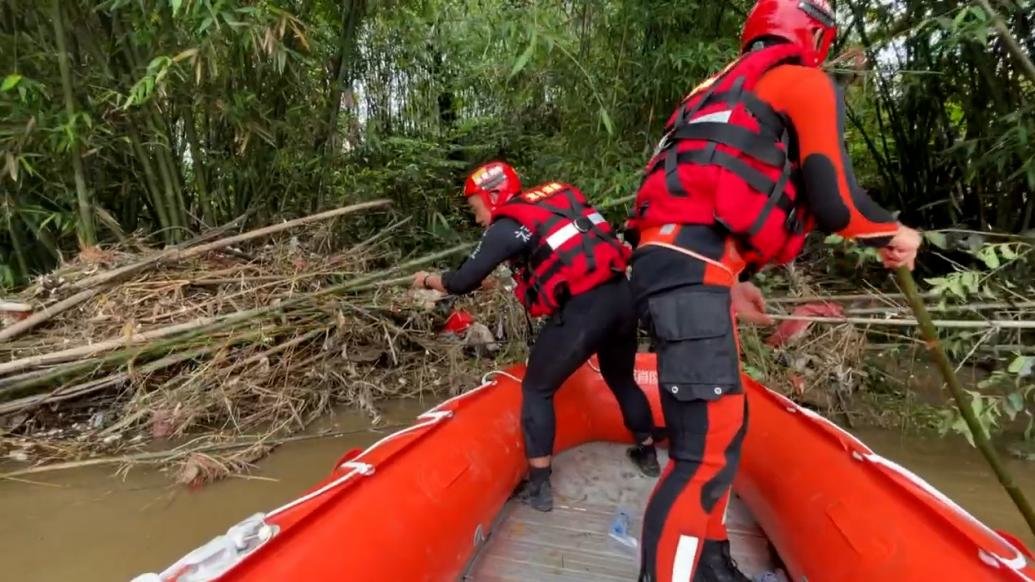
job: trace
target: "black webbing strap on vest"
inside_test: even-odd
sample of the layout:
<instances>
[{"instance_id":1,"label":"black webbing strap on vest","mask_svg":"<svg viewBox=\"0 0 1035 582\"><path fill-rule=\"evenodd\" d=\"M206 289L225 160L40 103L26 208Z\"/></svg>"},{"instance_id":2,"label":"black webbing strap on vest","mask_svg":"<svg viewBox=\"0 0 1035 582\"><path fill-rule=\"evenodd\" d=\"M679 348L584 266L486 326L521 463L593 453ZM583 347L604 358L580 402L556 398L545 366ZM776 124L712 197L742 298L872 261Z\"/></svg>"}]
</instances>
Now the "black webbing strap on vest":
<instances>
[{"instance_id":1,"label":"black webbing strap on vest","mask_svg":"<svg viewBox=\"0 0 1035 582\"><path fill-rule=\"evenodd\" d=\"M595 257L588 238L584 236L579 246L566 252L556 251L545 242L549 233L561 222L566 222L574 223L579 233L594 236L604 242L621 244L605 233L583 213L591 208L579 202L571 189L565 189L554 196L564 195L569 204L568 208L559 208L544 202L535 203L544 207L554 215L551 219L543 223L537 233L537 242L535 250L531 253L530 266L534 269L552 255L557 254L560 262L566 265L572 264L574 258L579 254L585 254L589 263L589 270L595 270Z\"/></svg>"},{"instance_id":2,"label":"black webbing strap on vest","mask_svg":"<svg viewBox=\"0 0 1035 582\"><path fill-rule=\"evenodd\" d=\"M548 209L554 216L549 220L544 222L536 232L536 248L530 254L527 266L529 291L535 293L535 297L542 295L542 282L551 280L563 268L574 264L575 257L583 254L587 260L587 272L595 271L597 267L591 236L599 240L596 244L609 244L619 249L622 245L616 238L603 231L584 214L592 208L578 201L573 191L569 188L553 195L564 196L568 203L567 208L559 208L546 202L550 199L535 203ZM580 244L565 251L553 250L546 241L550 233L559 222L573 223L582 237ZM536 275L536 268L553 255L556 255L556 260L540 275ZM555 293L558 303L547 307L558 308L565 300L565 290L560 289ZM547 296L543 295L544 302Z\"/></svg>"},{"instance_id":3,"label":"black webbing strap on vest","mask_svg":"<svg viewBox=\"0 0 1035 582\"><path fill-rule=\"evenodd\" d=\"M769 178L743 160L732 154L725 152L718 151L713 143L702 149L686 151L678 154L678 164L693 163L703 165L717 165L734 173L758 192L772 194L779 184L781 192L786 181L781 178L776 181ZM787 196L781 196L774 204L786 212L790 212L794 208L794 204ZM655 166L662 164L660 160L655 163ZM790 166L788 159L785 165ZM656 168L649 168L651 172Z\"/></svg>"},{"instance_id":4,"label":"black webbing strap on vest","mask_svg":"<svg viewBox=\"0 0 1035 582\"><path fill-rule=\"evenodd\" d=\"M674 196L688 196L678 177L678 167L684 164L717 165L737 175L756 191L768 195L765 204L747 232L745 238L754 237L765 224L774 208L780 208L787 216L786 227L790 232L800 233L802 226L798 220L794 201L784 191L794 171L790 154L790 138L785 119L771 107L752 93L743 89L745 77L738 77L727 91L713 92L722 79L717 79L688 113L685 102L681 105L672 129L663 138L660 148L666 153L648 166L645 177L664 167L667 191ZM732 109L741 104L755 118L759 126L759 132L725 122L709 121L694 122L692 118L702 107L715 103L725 103ZM736 155L717 150L717 145L725 145L764 164L782 168L779 177L774 181ZM678 153L676 145L680 140L695 140L707 142L706 147ZM783 145L782 149L775 144L777 140Z\"/></svg>"},{"instance_id":5,"label":"black webbing strap on vest","mask_svg":"<svg viewBox=\"0 0 1035 582\"><path fill-rule=\"evenodd\" d=\"M711 98L722 79L721 77L713 82L693 107L687 110L687 100L682 103L676 115L672 129L662 138L660 148L666 150L664 161L666 184L667 189L672 195L685 197L689 195L683 187L678 176L678 154L676 144L680 138L676 135L699 110L711 102ZM741 91L743 84L743 77L737 79L730 91L736 93Z\"/></svg>"},{"instance_id":6,"label":"black webbing strap on vest","mask_svg":"<svg viewBox=\"0 0 1035 582\"><path fill-rule=\"evenodd\" d=\"M683 187L678 174L678 165L691 162L701 164L718 163L743 177L751 184L753 179L743 175L739 167L744 164L724 164L730 156L726 156L710 147L703 151L708 152L703 162L698 155L686 156L687 152L679 153L676 146L679 140L692 139L727 145L772 166L788 166L790 162L787 158L789 151L785 148L782 152L773 143L777 141L783 141L786 134L786 122L780 114L750 91L744 91L745 77L741 76L735 79L727 90L716 91L726 76L737 70L736 65L713 81L691 109L687 110L688 99L682 102L674 118L673 126L660 141L652 163L644 174L644 181L663 165L666 187L670 195L684 197L689 195ZM701 108L716 103L724 103L732 109L739 105L743 105L759 124L759 133L755 134L749 130L724 123L702 122L692 123L692 119ZM798 57L789 57L773 64L771 68L784 64L801 62ZM781 189L786 185L788 168L784 167L780 181ZM773 192L769 186L758 188L759 192Z\"/></svg>"},{"instance_id":7,"label":"black webbing strap on vest","mask_svg":"<svg viewBox=\"0 0 1035 582\"><path fill-rule=\"evenodd\" d=\"M777 205L787 213L789 222L795 220L794 204L786 194L786 185L791 176L792 168L789 157L785 155L785 161L782 167L780 175L770 191L765 204L747 233L747 237L753 237L758 233L767 220L773 209ZM785 129L780 141L784 145L785 151L789 151L790 141L788 133Z\"/></svg>"},{"instance_id":8,"label":"black webbing strap on vest","mask_svg":"<svg viewBox=\"0 0 1035 582\"><path fill-rule=\"evenodd\" d=\"M743 127L723 122L698 122L685 125L674 132L674 139L700 140L728 146L771 166L782 166L787 159L786 152L777 147L771 139Z\"/></svg>"},{"instance_id":9,"label":"black webbing strap on vest","mask_svg":"<svg viewBox=\"0 0 1035 582\"><path fill-rule=\"evenodd\" d=\"M574 264L574 258L580 254L586 255L590 270L595 269L595 257L587 237L583 237L578 246L567 251L556 251L546 242L549 235L559 223L574 223L578 231L584 234L594 234L604 240L607 236L582 214L588 207L577 200L571 188L565 188L546 199L536 202L530 202L520 198L514 199L509 203L529 204L545 208L553 215L538 226L533 234L535 247L524 264L527 277L526 304L530 307L541 297L546 304L549 297L543 293L542 282L551 280L563 266ZM555 254L558 259L541 275L536 275L538 266ZM555 196L564 196L569 205L565 208L557 207L547 202ZM563 303L563 290L557 290L558 303ZM546 306L554 310L561 305L551 303Z\"/></svg>"}]
</instances>

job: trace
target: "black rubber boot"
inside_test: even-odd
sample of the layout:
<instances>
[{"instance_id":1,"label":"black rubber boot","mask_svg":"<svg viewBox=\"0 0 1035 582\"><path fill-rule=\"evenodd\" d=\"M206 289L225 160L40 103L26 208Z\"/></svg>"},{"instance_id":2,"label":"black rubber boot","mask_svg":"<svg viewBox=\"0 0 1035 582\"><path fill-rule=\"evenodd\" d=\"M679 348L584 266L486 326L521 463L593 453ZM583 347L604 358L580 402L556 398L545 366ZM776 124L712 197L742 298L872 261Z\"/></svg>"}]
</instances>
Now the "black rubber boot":
<instances>
[{"instance_id":1,"label":"black rubber boot","mask_svg":"<svg viewBox=\"0 0 1035 582\"><path fill-rule=\"evenodd\" d=\"M744 575L738 568L731 555L729 540L718 541L712 540L705 540L701 552L701 556L698 563L698 567L693 578L694 582L751 582L751 579Z\"/></svg>"},{"instance_id":2,"label":"black rubber boot","mask_svg":"<svg viewBox=\"0 0 1035 582\"><path fill-rule=\"evenodd\" d=\"M550 484L549 477L551 472L551 468L540 468L532 467L529 471L529 478L520 489L517 494L517 498L523 503L539 511L548 512L553 510L553 504L552 489Z\"/></svg>"},{"instance_id":3,"label":"black rubber boot","mask_svg":"<svg viewBox=\"0 0 1035 582\"><path fill-rule=\"evenodd\" d=\"M658 460L655 446L653 445L637 445L627 449L627 455L643 474L649 477L658 477L661 471Z\"/></svg>"}]
</instances>

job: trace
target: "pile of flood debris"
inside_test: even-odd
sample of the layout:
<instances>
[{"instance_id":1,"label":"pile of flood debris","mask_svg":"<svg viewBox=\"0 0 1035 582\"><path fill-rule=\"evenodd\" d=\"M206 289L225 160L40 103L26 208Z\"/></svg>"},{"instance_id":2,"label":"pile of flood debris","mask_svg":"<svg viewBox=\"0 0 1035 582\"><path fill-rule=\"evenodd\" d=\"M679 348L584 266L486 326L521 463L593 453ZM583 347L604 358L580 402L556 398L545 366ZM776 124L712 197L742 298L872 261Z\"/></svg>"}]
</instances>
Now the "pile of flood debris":
<instances>
[{"instance_id":1,"label":"pile of flood debris","mask_svg":"<svg viewBox=\"0 0 1035 582\"><path fill-rule=\"evenodd\" d=\"M367 203L237 235L226 227L167 250L150 249L140 241L128 241L117 248L88 250L5 301L5 326L0 329L0 457L9 460L0 472L13 477L55 466L150 463L173 469L176 481L198 484L242 470L276 444L305 429L316 418L337 404L362 409L377 423L379 400L449 393L475 385L479 376L494 364L471 356L497 355L508 362L519 358L526 330L522 314L501 289L458 300L408 288L409 271L466 250L464 246L409 260L389 242L403 220L363 240L331 251L332 217L379 207L384 203ZM479 324L457 334L440 334L446 317L459 307L476 314Z\"/></svg>"}]
</instances>

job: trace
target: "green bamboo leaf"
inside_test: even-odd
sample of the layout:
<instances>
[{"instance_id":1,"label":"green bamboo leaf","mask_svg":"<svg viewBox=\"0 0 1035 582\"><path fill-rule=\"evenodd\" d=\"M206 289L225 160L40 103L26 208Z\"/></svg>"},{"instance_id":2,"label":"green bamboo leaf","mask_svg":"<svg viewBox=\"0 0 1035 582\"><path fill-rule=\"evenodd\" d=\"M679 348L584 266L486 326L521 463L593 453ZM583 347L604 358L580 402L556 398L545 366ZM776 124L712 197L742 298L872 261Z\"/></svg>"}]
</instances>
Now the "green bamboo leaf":
<instances>
[{"instance_id":1,"label":"green bamboo leaf","mask_svg":"<svg viewBox=\"0 0 1035 582\"><path fill-rule=\"evenodd\" d=\"M940 249L944 250L948 248L947 238L944 233L937 231L926 231L923 236L929 243Z\"/></svg>"},{"instance_id":2,"label":"green bamboo leaf","mask_svg":"<svg viewBox=\"0 0 1035 582\"><path fill-rule=\"evenodd\" d=\"M1018 412L1024 410L1025 406L1025 402L1023 396L1020 392L1011 392L1007 397L1007 401L1012 409Z\"/></svg>"},{"instance_id":3,"label":"green bamboo leaf","mask_svg":"<svg viewBox=\"0 0 1035 582\"><path fill-rule=\"evenodd\" d=\"M1017 356L1010 364L1007 371L1012 374L1019 374L1026 368L1030 368L1031 364L1029 362L1035 358L1024 356Z\"/></svg>"},{"instance_id":4,"label":"green bamboo leaf","mask_svg":"<svg viewBox=\"0 0 1035 582\"><path fill-rule=\"evenodd\" d=\"M170 0L173 16L177 16L180 9L182 5L182 0Z\"/></svg>"},{"instance_id":5,"label":"green bamboo leaf","mask_svg":"<svg viewBox=\"0 0 1035 582\"><path fill-rule=\"evenodd\" d=\"M534 29L529 44L515 62L510 73L509 78L513 78L517 74L525 67L533 54L536 47L537 39L537 34Z\"/></svg>"},{"instance_id":6,"label":"green bamboo leaf","mask_svg":"<svg viewBox=\"0 0 1035 582\"><path fill-rule=\"evenodd\" d=\"M989 246L982 250L979 256L984 262L989 269L997 269L1001 264L994 246Z\"/></svg>"},{"instance_id":7,"label":"green bamboo leaf","mask_svg":"<svg viewBox=\"0 0 1035 582\"><path fill-rule=\"evenodd\" d=\"M22 80L23 76L18 74L10 74L5 77L3 81L0 85L0 92L6 92L12 89L18 85L21 80Z\"/></svg>"},{"instance_id":8,"label":"green bamboo leaf","mask_svg":"<svg viewBox=\"0 0 1035 582\"><path fill-rule=\"evenodd\" d=\"M958 278L953 278L948 281L948 289L953 293L962 299L966 299L966 295L963 288L961 280Z\"/></svg>"},{"instance_id":9,"label":"green bamboo leaf","mask_svg":"<svg viewBox=\"0 0 1035 582\"><path fill-rule=\"evenodd\" d=\"M609 135L614 135L614 129L612 121L606 109L602 105L599 112L599 113L606 130Z\"/></svg>"}]
</instances>

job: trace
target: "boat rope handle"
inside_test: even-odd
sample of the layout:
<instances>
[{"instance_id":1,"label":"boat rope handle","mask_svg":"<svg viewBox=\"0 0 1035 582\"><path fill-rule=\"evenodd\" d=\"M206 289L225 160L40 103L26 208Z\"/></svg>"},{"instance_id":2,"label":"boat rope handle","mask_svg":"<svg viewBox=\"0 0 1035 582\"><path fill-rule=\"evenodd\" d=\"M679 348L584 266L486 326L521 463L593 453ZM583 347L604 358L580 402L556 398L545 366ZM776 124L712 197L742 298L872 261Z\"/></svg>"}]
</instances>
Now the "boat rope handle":
<instances>
[{"instance_id":1,"label":"boat rope handle","mask_svg":"<svg viewBox=\"0 0 1035 582\"><path fill-rule=\"evenodd\" d=\"M374 474L375 468L373 465L366 463L354 461L348 461L341 463L340 467L357 471L360 475L367 476Z\"/></svg>"},{"instance_id":2,"label":"boat rope handle","mask_svg":"<svg viewBox=\"0 0 1035 582\"><path fill-rule=\"evenodd\" d=\"M520 379L506 371L497 370L486 373L483 377L481 386L450 398L418 416L418 423L386 436L363 451L355 458L341 464L338 468L348 469L348 472L323 486L307 494L293 500L267 513L269 518L305 503L330 491L344 484L356 476L369 476L374 474L375 469L374 465L357 460L386 442L407 433L434 425L453 416L453 410L440 410L443 406L468 397L492 385L489 378L499 375L507 377L520 383Z\"/></svg>"},{"instance_id":3,"label":"boat rope handle","mask_svg":"<svg viewBox=\"0 0 1035 582\"><path fill-rule=\"evenodd\" d=\"M481 380L483 385L489 384L493 377L498 376L503 376L508 378L516 382L521 383L521 379L514 375L508 372L500 370L494 370L488 372L484 374Z\"/></svg>"},{"instance_id":4,"label":"boat rope handle","mask_svg":"<svg viewBox=\"0 0 1035 582\"><path fill-rule=\"evenodd\" d=\"M980 543L974 542L978 546L979 556L988 565L1001 564L1027 582L1032 582L1020 570L1026 566L1026 558L1019 549L925 480L906 468L876 453L856 437L818 413L795 403L785 396L769 389L770 394L783 404L786 411L792 414L800 414L815 424L826 427L855 446L861 448L863 452L856 450L850 451L850 457L859 462L866 462L881 467L887 472L896 473L912 484L914 488L938 501L985 534L1013 551L1015 555L1011 557L1004 557L983 547Z\"/></svg>"}]
</instances>

